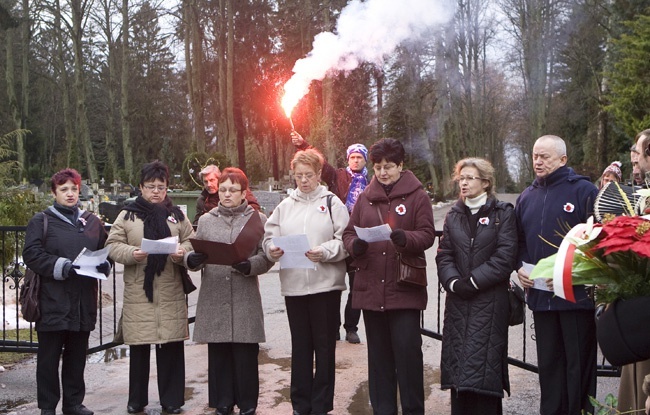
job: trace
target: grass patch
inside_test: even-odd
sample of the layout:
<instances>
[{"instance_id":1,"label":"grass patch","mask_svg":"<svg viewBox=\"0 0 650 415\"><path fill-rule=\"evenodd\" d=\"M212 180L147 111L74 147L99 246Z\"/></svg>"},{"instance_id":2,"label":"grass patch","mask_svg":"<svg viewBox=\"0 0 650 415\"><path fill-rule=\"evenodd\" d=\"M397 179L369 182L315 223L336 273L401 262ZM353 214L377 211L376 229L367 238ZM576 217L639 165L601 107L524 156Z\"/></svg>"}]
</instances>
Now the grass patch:
<instances>
[{"instance_id":1,"label":"grass patch","mask_svg":"<svg viewBox=\"0 0 650 415\"><path fill-rule=\"evenodd\" d=\"M0 366L7 366L11 364L17 363L26 359L33 356L35 354L33 353L0 352ZM17 332L16 328L11 330L5 330L2 338L9 340L17 340ZM29 329L20 329L20 341L29 341ZM32 338L35 343L37 340L37 332L33 330L33 336Z\"/></svg>"}]
</instances>

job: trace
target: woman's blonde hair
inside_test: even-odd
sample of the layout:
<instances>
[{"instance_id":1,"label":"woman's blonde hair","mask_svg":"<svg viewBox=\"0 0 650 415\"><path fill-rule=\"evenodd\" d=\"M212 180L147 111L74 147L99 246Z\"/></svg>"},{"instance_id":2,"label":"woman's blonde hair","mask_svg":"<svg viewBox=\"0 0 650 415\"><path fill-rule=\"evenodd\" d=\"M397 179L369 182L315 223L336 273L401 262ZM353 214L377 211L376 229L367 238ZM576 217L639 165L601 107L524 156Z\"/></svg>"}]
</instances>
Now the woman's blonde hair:
<instances>
[{"instance_id":1,"label":"woman's blonde hair","mask_svg":"<svg viewBox=\"0 0 650 415\"><path fill-rule=\"evenodd\" d=\"M301 150L296 152L291 162L291 169L294 170L296 164L303 164L309 166L313 169L315 173L319 173L321 171L324 164L324 158L322 154L316 149L310 148L311 149Z\"/></svg>"},{"instance_id":2,"label":"woman's blonde hair","mask_svg":"<svg viewBox=\"0 0 650 415\"><path fill-rule=\"evenodd\" d=\"M488 160L476 157L471 157L460 160L456 164L454 170L454 175L453 180L457 181L460 175L461 170L466 167L473 167L477 169L481 178L489 182L489 184L486 190L487 194L491 196L495 185L494 172L494 168Z\"/></svg>"}]
</instances>

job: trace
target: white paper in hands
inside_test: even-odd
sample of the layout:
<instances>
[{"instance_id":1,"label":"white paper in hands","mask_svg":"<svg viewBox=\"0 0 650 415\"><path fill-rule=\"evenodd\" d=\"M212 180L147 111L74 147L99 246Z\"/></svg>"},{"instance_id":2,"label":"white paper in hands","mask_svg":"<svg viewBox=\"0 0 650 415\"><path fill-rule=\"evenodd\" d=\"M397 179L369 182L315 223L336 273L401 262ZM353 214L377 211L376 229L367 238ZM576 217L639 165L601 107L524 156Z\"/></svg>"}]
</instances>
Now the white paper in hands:
<instances>
[{"instance_id":1,"label":"white paper in hands","mask_svg":"<svg viewBox=\"0 0 650 415\"><path fill-rule=\"evenodd\" d=\"M141 246L141 250L149 254L173 254L177 252L179 244L178 236L172 236L157 240L152 240L144 238L142 240Z\"/></svg>"},{"instance_id":2,"label":"white paper in hands","mask_svg":"<svg viewBox=\"0 0 650 415\"><path fill-rule=\"evenodd\" d=\"M73 262L73 265L79 266L79 269L75 269L77 274L103 280L107 280L107 277L101 272L97 271L96 267L106 261L109 253L109 246L97 251L92 251L84 248Z\"/></svg>"},{"instance_id":3,"label":"white paper in hands","mask_svg":"<svg viewBox=\"0 0 650 415\"><path fill-rule=\"evenodd\" d=\"M308 259L304 254L311 249L306 234L300 234L298 235L291 235L275 237L272 238L273 244L277 247L282 249L284 253L280 259L280 268L295 268L316 269L315 263Z\"/></svg>"},{"instance_id":4,"label":"white paper in hands","mask_svg":"<svg viewBox=\"0 0 650 415\"><path fill-rule=\"evenodd\" d=\"M549 292L554 291L548 287L546 282L547 280L543 278L536 278L532 280L533 284L532 288L544 291L548 291ZM522 262L522 267L527 271L529 275L531 274L535 266L534 264L526 263L527 262Z\"/></svg>"},{"instance_id":5,"label":"white paper in hands","mask_svg":"<svg viewBox=\"0 0 650 415\"><path fill-rule=\"evenodd\" d=\"M363 240L367 242L389 241L392 230L389 224L383 224L378 226L367 228L363 228L355 226L354 227L358 237Z\"/></svg>"}]
</instances>

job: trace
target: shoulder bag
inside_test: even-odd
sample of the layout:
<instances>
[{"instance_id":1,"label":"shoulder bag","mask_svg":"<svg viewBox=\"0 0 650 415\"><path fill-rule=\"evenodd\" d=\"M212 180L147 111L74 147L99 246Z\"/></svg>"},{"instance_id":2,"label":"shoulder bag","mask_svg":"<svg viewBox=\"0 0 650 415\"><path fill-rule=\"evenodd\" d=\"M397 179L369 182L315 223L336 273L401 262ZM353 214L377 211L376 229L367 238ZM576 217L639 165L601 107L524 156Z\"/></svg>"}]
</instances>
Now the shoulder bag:
<instances>
[{"instance_id":1,"label":"shoulder bag","mask_svg":"<svg viewBox=\"0 0 650 415\"><path fill-rule=\"evenodd\" d=\"M29 268L26 268L24 279L19 294L19 302L23 319L29 322L37 322L40 318L39 296L40 288L40 275ZM48 219L47 214L43 213L43 238L42 243L45 244L47 233Z\"/></svg>"},{"instance_id":2,"label":"shoulder bag","mask_svg":"<svg viewBox=\"0 0 650 415\"><path fill-rule=\"evenodd\" d=\"M419 256L410 256L397 252L398 268L398 273L397 280L398 284L410 286L425 287L427 286L426 263L426 258ZM383 218L377 205L377 213L382 224L384 224Z\"/></svg>"}]
</instances>

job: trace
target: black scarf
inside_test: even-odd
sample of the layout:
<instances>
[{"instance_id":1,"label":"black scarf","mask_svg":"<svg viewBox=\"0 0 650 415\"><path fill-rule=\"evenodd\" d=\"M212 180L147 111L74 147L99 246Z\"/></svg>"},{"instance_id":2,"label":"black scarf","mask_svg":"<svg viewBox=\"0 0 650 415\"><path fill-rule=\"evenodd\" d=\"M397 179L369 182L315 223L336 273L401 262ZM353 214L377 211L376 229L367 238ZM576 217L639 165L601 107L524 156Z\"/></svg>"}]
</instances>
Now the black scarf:
<instances>
[{"instance_id":1,"label":"black scarf","mask_svg":"<svg viewBox=\"0 0 650 415\"><path fill-rule=\"evenodd\" d=\"M144 238L154 240L161 239L172 236L166 220L171 217L180 222L184 220L184 214L178 206L174 206L168 196L160 203L150 203L141 196L138 196L134 203L127 205L122 209L126 211L124 219L133 221L137 217L143 221L143 234ZM145 268L145 277L143 288L147 297L149 302L153 302L153 282L154 276L160 275L165 268L167 261L168 254L150 254L147 258L147 264ZM188 273L184 267L180 267L181 273Z\"/></svg>"}]
</instances>

